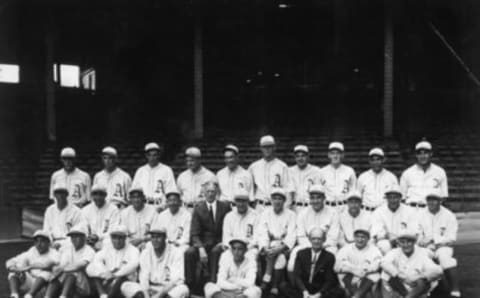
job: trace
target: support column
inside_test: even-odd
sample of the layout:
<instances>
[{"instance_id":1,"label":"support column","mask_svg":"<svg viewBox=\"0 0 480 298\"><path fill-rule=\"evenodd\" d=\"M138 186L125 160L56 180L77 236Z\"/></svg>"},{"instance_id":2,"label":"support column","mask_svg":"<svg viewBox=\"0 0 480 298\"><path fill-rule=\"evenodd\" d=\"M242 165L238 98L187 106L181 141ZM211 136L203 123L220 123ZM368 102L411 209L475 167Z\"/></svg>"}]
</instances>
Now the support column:
<instances>
[{"instance_id":1,"label":"support column","mask_svg":"<svg viewBox=\"0 0 480 298\"><path fill-rule=\"evenodd\" d=\"M203 53L202 26L201 17L197 9L194 22L194 133L196 138L202 138L204 134L204 128L203 105Z\"/></svg>"},{"instance_id":2,"label":"support column","mask_svg":"<svg viewBox=\"0 0 480 298\"><path fill-rule=\"evenodd\" d=\"M54 37L51 16L49 16L47 22L46 26L45 39L45 51L46 55L45 64L45 79L46 101L46 123L47 137L49 141L55 141L57 136L56 135L56 119L55 96L55 84L53 79L54 51Z\"/></svg>"},{"instance_id":3,"label":"support column","mask_svg":"<svg viewBox=\"0 0 480 298\"><path fill-rule=\"evenodd\" d=\"M384 24L385 28L384 53L384 93L383 104L384 128L383 132L385 137L389 137L393 135L393 106L394 84L394 40L393 17L393 4L392 0L384 0Z\"/></svg>"}]
</instances>

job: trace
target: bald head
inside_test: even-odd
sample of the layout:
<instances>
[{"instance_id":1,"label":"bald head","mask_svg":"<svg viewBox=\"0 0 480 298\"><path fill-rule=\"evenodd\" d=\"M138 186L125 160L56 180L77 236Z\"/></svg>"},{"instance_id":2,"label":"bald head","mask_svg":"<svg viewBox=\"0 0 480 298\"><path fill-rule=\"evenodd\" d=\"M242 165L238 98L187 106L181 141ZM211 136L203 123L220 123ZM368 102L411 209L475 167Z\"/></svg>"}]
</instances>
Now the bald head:
<instances>
[{"instance_id":1,"label":"bald head","mask_svg":"<svg viewBox=\"0 0 480 298\"><path fill-rule=\"evenodd\" d=\"M322 228L318 227L313 227L309 230L308 235L312 246L312 250L316 251L320 251L323 247L324 241L325 241L326 233Z\"/></svg>"}]
</instances>

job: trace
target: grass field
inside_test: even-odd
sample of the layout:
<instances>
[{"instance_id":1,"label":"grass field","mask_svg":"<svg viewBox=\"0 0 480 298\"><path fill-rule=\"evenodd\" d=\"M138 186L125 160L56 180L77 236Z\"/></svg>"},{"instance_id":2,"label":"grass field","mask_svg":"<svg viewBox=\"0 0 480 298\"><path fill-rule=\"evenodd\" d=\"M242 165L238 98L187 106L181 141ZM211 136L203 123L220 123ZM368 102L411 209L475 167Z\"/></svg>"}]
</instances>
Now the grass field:
<instances>
[{"instance_id":1,"label":"grass field","mask_svg":"<svg viewBox=\"0 0 480 298\"><path fill-rule=\"evenodd\" d=\"M455 250L459 263L459 269L461 276L461 284L463 295L463 297L470 298L475 298L480 297L480 244L470 244L457 246ZM0 244L0 275L2 279L0 282L0 297L8 297L8 286L6 278L5 261L9 258L28 248L31 244L27 242L22 242L20 243L12 243Z\"/></svg>"}]
</instances>

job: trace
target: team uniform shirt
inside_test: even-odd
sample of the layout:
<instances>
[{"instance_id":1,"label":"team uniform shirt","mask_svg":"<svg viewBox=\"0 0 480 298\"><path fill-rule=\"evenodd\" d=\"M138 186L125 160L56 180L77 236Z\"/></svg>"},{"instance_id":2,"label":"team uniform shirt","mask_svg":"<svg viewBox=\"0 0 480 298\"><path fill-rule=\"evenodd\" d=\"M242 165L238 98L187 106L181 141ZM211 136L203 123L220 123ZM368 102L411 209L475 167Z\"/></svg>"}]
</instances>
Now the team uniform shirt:
<instances>
[{"instance_id":1,"label":"team uniform shirt","mask_svg":"<svg viewBox=\"0 0 480 298\"><path fill-rule=\"evenodd\" d=\"M418 231L418 221L415 212L408 205L400 204L399 208L393 213L387 206L387 204L385 204L375 210L372 216L372 236L378 239L387 239L391 240L396 239L397 235L406 229L411 230Z\"/></svg>"},{"instance_id":2,"label":"team uniform shirt","mask_svg":"<svg viewBox=\"0 0 480 298\"><path fill-rule=\"evenodd\" d=\"M95 251L88 245L84 245L81 249L77 250L76 251L73 245L67 245L61 252L60 257L60 261L59 265L62 267L84 261L88 264L92 262L95 255Z\"/></svg>"},{"instance_id":3,"label":"team uniform shirt","mask_svg":"<svg viewBox=\"0 0 480 298\"><path fill-rule=\"evenodd\" d=\"M128 202L128 192L131 186L132 182L130 175L118 167L111 172L104 170L97 173L94 177L93 184L105 186L107 190L107 195L106 200L121 203L127 206Z\"/></svg>"},{"instance_id":4,"label":"team uniform shirt","mask_svg":"<svg viewBox=\"0 0 480 298\"><path fill-rule=\"evenodd\" d=\"M95 256L91 264L87 268L87 274L91 277L103 277L106 271L110 272L114 272L115 276L125 276L129 279L135 279L136 275L135 274L139 264L139 256L140 254L137 248L127 242L124 248L118 250L113 247L113 245L105 245Z\"/></svg>"},{"instance_id":5,"label":"team uniform shirt","mask_svg":"<svg viewBox=\"0 0 480 298\"><path fill-rule=\"evenodd\" d=\"M325 189L325 193L327 202L344 202L348 193L355 189L356 185L356 175L353 169L349 166L342 164L337 168L335 168L330 164L320 169L322 174L321 183Z\"/></svg>"},{"instance_id":6,"label":"team uniform shirt","mask_svg":"<svg viewBox=\"0 0 480 298\"><path fill-rule=\"evenodd\" d=\"M84 220L82 214L81 209L74 205L69 203L67 205L63 210L59 210L55 202L47 208L44 218L43 229L49 232L52 237L54 241L67 239L67 234L73 226L75 226L80 223Z\"/></svg>"},{"instance_id":7,"label":"team uniform shirt","mask_svg":"<svg viewBox=\"0 0 480 298\"><path fill-rule=\"evenodd\" d=\"M172 189L176 188L174 175L172 170L169 166L159 163L158 165L152 168L151 166L147 164L139 168L136 172L134 176L132 187L141 187L147 199L147 201L152 202L157 205L163 206L165 203L165 196L166 192Z\"/></svg>"},{"instance_id":8,"label":"team uniform shirt","mask_svg":"<svg viewBox=\"0 0 480 298\"><path fill-rule=\"evenodd\" d=\"M452 245L456 241L457 237L458 225L457 220L454 214L449 210L445 207L441 206L439 211L435 214L431 213L427 208L419 212L420 238L427 242L433 241L433 244L440 245Z\"/></svg>"},{"instance_id":9,"label":"team uniform shirt","mask_svg":"<svg viewBox=\"0 0 480 298\"><path fill-rule=\"evenodd\" d=\"M70 173L69 173L63 169L58 170L52 174L50 184L50 197L53 201L54 198L53 189L56 184L65 185L68 190L69 195L68 196L69 202L79 205L80 204L84 204L90 201L91 183L91 179L89 175L85 172L79 169L80 168L76 168Z\"/></svg>"},{"instance_id":10,"label":"team uniform shirt","mask_svg":"<svg viewBox=\"0 0 480 298\"><path fill-rule=\"evenodd\" d=\"M140 255L140 262L139 283L143 289L148 289L150 285L165 285L171 282L173 282L178 285L184 283L184 260L183 253L176 251L170 245L166 245L163 255L159 258L155 253L154 249L150 241Z\"/></svg>"},{"instance_id":11,"label":"team uniform shirt","mask_svg":"<svg viewBox=\"0 0 480 298\"><path fill-rule=\"evenodd\" d=\"M443 197L448 197L448 183L446 174L443 168L442 168L432 163L426 171L417 164L413 165L404 171L400 179L400 186L403 196L407 203L426 203L426 197L432 189L437 189Z\"/></svg>"},{"instance_id":12,"label":"team uniform shirt","mask_svg":"<svg viewBox=\"0 0 480 298\"><path fill-rule=\"evenodd\" d=\"M296 214L292 211L288 209L284 209L280 214L274 213L273 207L268 207L262 214L259 219L258 238L259 248L266 248L275 247L283 243L290 249L295 245L296 237Z\"/></svg>"},{"instance_id":13,"label":"team uniform shirt","mask_svg":"<svg viewBox=\"0 0 480 298\"><path fill-rule=\"evenodd\" d=\"M257 271L257 265L255 260L248 258L244 258L243 262L239 265L235 264L233 256L231 257L225 257L220 259L219 266L218 276L217 281L217 286L222 290L231 290L236 289L239 285L243 289L247 289L251 287L255 286L255 282Z\"/></svg>"},{"instance_id":14,"label":"team uniform shirt","mask_svg":"<svg viewBox=\"0 0 480 298\"><path fill-rule=\"evenodd\" d=\"M251 174L241 166L237 166L237 168L232 172L227 166L217 172L217 176L220 188L220 199L225 201L234 202L234 195L239 189L243 189L247 191L250 195L250 199L253 199L253 180Z\"/></svg>"},{"instance_id":15,"label":"team uniform shirt","mask_svg":"<svg viewBox=\"0 0 480 298\"><path fill-rule=\"evenodd\" d=\"M362 197L362 204L367 207L374 208L378 207L384 203L384 195L386 191L392 189L393 186L398 185L398 180L396 176L391 172L383 168L378 174L371 169L366 171L359 176L357 184L357 188L360 193Z\"/></svg>"},{"instance_id":16,"label":"team uniform shirt","mask_svg":"<svg viewBox=\"0 0 480 298\"><path fill-rule=\"evenodd\" d=\"M98 235L100 241L101 240L108 238L111 227L115 226L119 222L120 218L120 212L118 208L112 203L106 202L100 209L93 203L86 206L82 209L82 215L86 222L90 234Z\"/></svg>"},{"instance_id":17,"label":"team uniform shirt","mask_svg":"<svg viewBox=\"0 0 480 298\"><path fill-rule=\"evenodd\" d=\"M223 244L228 246L230 241L233 239L242 239L248 241L248 247L251 247L256 244L256 240L257 230L259 218L258 213L254 210L248 207L247 213L243 215L236 210L232 210L225 216L223 224L223 229L222 240Z\"/></svg>"},{"instance_id":18,"label":"team uniform shirt","mask_svg":"<svg viewBox=\"0 0 480 298\"><path fill-rule=\"evenodd\" d=\"M59 262L59 254L56 250L51 248L44 254L40 254L36 248L33 246L26 251L6 261L6 268L14 266L19 267L25 267L34 264L47 265L52 264L57 265ZM34 278L41 277L48 281L52 280L52 275L51 271L39 269L31 269L27 272ZM9 277L15 273L11 272L13 273L9 273Z\"/></svg>"},{"instance_id":19,"label":"team uniform shirt","mask_svg":"<svg viewBox=\"0 0 480 298\"><path fill-rule=\"evenodd\" d=\"M124 209L120 212L120 223L126 226L128 230L128 239L136 239L145 237L148 233L155 217L157 213L156 208L152 205L145 204L143 210L137 211L131 206Z\"/></svg>"},{"instance_id":20,"label":"team uniform shirt","mask_svg":"<svg viewBox=\"0 0 480 298\"><path fill-rule=\"evenodd\" d=\"M326 237L325 246L336 246L338 240L339 234L339 219L337 211L333 208L328 206L324 206L318 213L311 207L306 208L301 211L298 215L296 224L297 238L298 245L303 246L310 246L310 242L307 235L310 228L314 226L322 228L325 231L327 231Z\"/></svg>"},{"instance_id":21,"label":"team uniform shirt","mask_svg":"<svg viewBox=\"0 0 480 298\"><path fill-rule=\"evenodd\" d=\"M183 208L180 208L176 214L172 214L172 213L168 208L156 216L152 225L152 226L165 228L167 232L167 239L169 243L174 243L180 245L188 245L190 241L190 229L192 216L190 212Z\"/></svg>"},{"instance_id":22,"label":"team uniform shirt","mask_svg":"<svg viewBox=\"0 0 480 298\"><path fill-rule=\"evenodd\" d=\"M203 185L207 182L216 180L216 176L209 170L205 167L201 166L199 170L195 173L188 169L182 172L179 176L177 180L177 185L179 190L182 195L182 199L184 203L189 204L196 203L204 199L203 189Z\"/></svg>"},{"instance_id":23,"label":"team uniform shirt","mask_svg":"<svg viewBox=\"0 0 480 298\"><path fill-rule=\"evenodd\" d=\"M376 283L380 279L380 264L383 256L379 249L376 246L368 244L362 249L358 249L354 242L341 248L336 256L335 271L341 273L352 273L358 281L359 278L367 277Z\"/></svg>"},{"instance_id":24,"label":"team uniform shirt","mask_svg":"<svg viewBox=\"0 0 480 298\"><path fill-rule=\"evenodd\" d=\"M347 211L349 210L344 210L339 216L340 228L340 234L339 241L341 245L347 244L348 243L352 243L354 240L354 231L361 228L366 230L370 232L372 225L372 215L371 213L360 210L360 212L355 218Z\"/></svg>"},{"instance_id":25,"label":"team uniform shirt","mask_svg":"<svg viewBox=\"0 0 480 298\"><path fill-rule=\"evenodd\" d=\"M297 203L303 203L307 204L309 201L309 190L312 185L319 184L321 183L321 172L319 167L308 164L305 169L301 169L296 165L289 168L289 175L292 189L293 189L295 201Z\"/></svg>"},{"instance_id":26,"label":"team uniform shirt","mask_svg":"<svg viewBox=\"0 0 480 298\"><path fill-rule=\"evenodd\" d=\"M270 195L272 188L277 188L290 189L288 168L286 164L282 161L276 158L268 162L263 158L256 161L249 166L248 170L252 174L254 185L254 199L266 202L270 202Z\"/></svg>"}]
</instances>

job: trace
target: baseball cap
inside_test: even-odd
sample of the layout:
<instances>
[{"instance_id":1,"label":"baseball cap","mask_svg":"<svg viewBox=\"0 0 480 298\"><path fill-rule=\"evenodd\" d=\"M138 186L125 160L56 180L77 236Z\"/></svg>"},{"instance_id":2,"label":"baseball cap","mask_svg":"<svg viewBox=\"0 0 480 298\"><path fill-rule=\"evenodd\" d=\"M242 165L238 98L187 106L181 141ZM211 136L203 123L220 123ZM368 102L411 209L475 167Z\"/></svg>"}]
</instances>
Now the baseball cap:
<instances>
[{"instance_id":1,"label":"baseball cap","mask_svg":"<svg viewBox=\"0 0 480 298\"><path fill-rule=\"evenodd\" d=\"M110 234L111 236L115 235L120 236L125 236L125 238L128 234L128 230L126 226L121 224L118 225L114 226L113 226L111 231Z\"/></svg>"},{"instance_id":2,"label":"baseball cap","mask_svg":"<svg viewBox=\"0 0 480 298\"><path fill-rule=\"evenodd\" d=\"M282 188L281 188L276 187L271 190L270 195L272 198L275 195L279 195L283 197L285 200L286 198L286 193L284 189Z\"/></svg>"},{"instance_id":3,"label":"baseball cap","mask_svg":"<svg viewBox=\"0 0 480 298\"><path fill-rule=\"evenodd\" d=\"M362 201L362 197L360 193L361 192L355 191L353 191L349 193L346 199L348 201L353 199L357 199L361 201Z\"/></svg>"},{"instance_id":4,"label":"baseball cap","mask_svg":"<svg viewBox=\"0 0 480 298\"><path fill-rule=\"evenodd\" d=\"M146 144L144 150L146 152L153 150L157 150L160 151L160 148L158 144L154 142L149 142L151 143Z\"/></svg>"},{"instance_id":5,"label":"baseball cap","mask_svg":"<svg viewBox=\"0 0 480 298\"><path fill-rule=\"evenodd\" d=\"M248 246L248 242L245 240L241 238L234 238L229 241L229 245L231 246L236 243L240 243L244 245L244 246Z\"/></svg>"},{"instance_id":6,"label":"baseball cap","mask_svg":"<svg viewBox=\"0 0 480 298\"><path fill-rule=\"evenodd\" d=\"M274 146L275 144L275 140L273 136L269 135L264 135L266 136L261 137L260 142L260 146Z\"/></svg>"},{"instance_id":7,"label":"baseball cap","mask_svg":"<svg viewBox=\"0 0 480 298\"><path fill-rule=\"evenodd\" d=\"M296 147L295 145L293 152L294 150L294 153L300 152L309 153L309 150L307 146L305 145L297 145Z\"/></svg>"},{"instance_id":8,"label":"baseball cap","mask_svg":"<svg viewBox=\"0 0 480 298\"><path fill-rule=\"evenodd\" d=\"M432 146L430 142L426 141L422 141L418 143L417 143L415 147L415 151L424 150L432 151L430 150L432 150Z\"/></svg>"},{"instance_id":9,"label":"baseball cap","mask_svg":"<svg viewBox=\"0 0 480 298\"><path fill-rule=\"evenodd\" d=\"M393 194L394 193L402 195L402 193L399 186L396 184L392 185L386 192L385 190L385 195L389 194Z\"/></svg>"},{"instance_id":10,"label":"baseball cap","mask_svg":"<svg viewBox=\"0 0 480 298\"><path fill-rule=\"evenodd\" d=\"M66 192L67 194L69 193L68 189L66 185L62 183L58 183L54 185L53 190L54 193L59 192Z\"/></svg>"},{"instance_id":11,"label":"baseball cap","mask_svg":"<svg viewBox=\"0 0 480 298\"><path fill-rule=\"evenodd\" d=\"M316 184L312 185L309 189L309 194L317 193L320 194L325 194L325 192L323 186L320 184Z\"/></svg>"},{"instance_id":12,"label":"baseball cap","mask_svg":"<svg viewBox=\"0 0 480 298\"><path fill-rule=\"evenodd\" d=\"M239 148L232 144L229 144L225 146L223 152L227 151L231 151L235 153L235 154L239 154Z\"/></svg>"},{"instance_id":13,"label":"baseball cap","mask_svg":"<svg viewBox=\"0 0 480 298\"><path fill-rule=\"evenodd\" d=\"M174 189L168 190L165 195L166 198L167 196L167 198L171 195L176 195L181 198L181 195L179 191L175 188Z\"/></svg>"},{"instance_id":14,"label":"baseball cap","mask_svg":"<svg viewBox=\"0 0 480 298\"><path fill-rule=\"evenodd\" d=\"M442 200L444 196L442 194L440 190L441 189L432 189L428 191L426 196L426 200L431 199L433 199Z\"/></svg>"},{"instance_id":15,"label":"baseball cap","mask_svg":"<svg viewBox=\"0 0 480 298\"><path fill-rule=\"evenodd\" d=\"M110 146L108 146L102 149L102 154L106 155L117 156L117 150L114 148Z\"/></svg>"},{"instance_id":16,"label":"baseball cap","mask_svg":"<svg viewBox=\"0 0 480 298\"><path fill-rule=\"evenodd\" d=\"M372 156L378 156L383 157L385 156L384 152L381 148L375 147L377 148L374 148L370 150L368 155L371 157Z\"/></svg>"},{"instance_id":17,"label":"baseball cap","mask_svg":"<svg viewBox=\"0 0 480 298\"><path fill-rule=\"evenodd\" d=\"M136 192L141 193L143 196L144 194L143 189L141 187L137 186L133 187L129 190L128 194L129 192L129 196L130 195Z\"/></svg>"},{"instance_id":18,"label":"baseball cap","mask_svg":"<svg viewBox=\"0 0 480 298\"><path fill-rule=\"evenodd\" d=\"M35 231L33 235L33 239L35 239L39 237L42 237L49 240L50 241L51 241L51 237L49 232L45 230L38 230L36 231Z\"/></svg>"},{"instance_id":19,"label":"baseball cap","mask_svg":"<svg viewBox=\"0 0 480 298\"><path fill-rule=\"evenodd\" d=\"M249 197L249 192L247 190L243 188L238 188L234 193L234 200L249 200L250 196Z\"/></svg>"},{"instance_id":20,"label":"baseball cap","mask_svg":"<svg viewBox=\"0 0 480 298\"><path fill-rule=\"evenodd\" d=\"M344 145L340 142L331 142L329 145L328 149L329 151L334 150L338 150L343 152L344 150Z\"/></svg>"},{"instance_id":21,"label":"baseball cap","mask_svg":"<svg viewBox=\"0 0 480 298\"><path fill-rule=\"evenodd\" d=\"M66 147L62 149L60 155L63 158L74 158L76 157L76 153L74 149L70 147Z\"/></svg>"},{"instance_id":22,"label":"baseball cap","mask_svg":"<svg viewBox=\"0 0 480 298\"><path fill-rule=\"evenodd\" d=\"M81 234L85 236L87 236L88 232L88 230L85 224L78 224L74 226L73 226L67 234L67 236L69 236L77 234Z\"/></svg>"},{"instance_id":23,"label":"baseball cap","mask_svg":"<svg viewBox=\"0 0 480 298\"><path fill-rule=\"evenodd\" d=\"M368 236L369 238L370 236L370 232L367 228L361 227L358 228L354 230L354 235L358 233L362 233Z\"/></svg>"},{"instance_id":24,"label":"baseball cap","mask_svg":"<svg viewBox=\"0 0 480 298\"><path fill-rule=\"evenodd\" d=\"M152 227L148 232L150 234L162 234L166 235L167 233L167 231L165 227L158 224L153 226Z\"/></svg>"},{"instance_id":25,"label":"baseball cap","mask_svg":"<svg viewBox=\"0 0 480 298\"><path fill-rule=\"evenodd\" d=\"M193 157L197 157L197 158L201 157L201 152L199 148L195 147L190 147L186 149L185 154L186 156Z\"/></svg>"},{"instance_id":26,"label":"baseball cap","mask_svg":"<svg viewBox=\"0 0 480 298\"><path fill-rule=\"evenodd\" d=\"M98 184L94 184L91 189L91 193L93 194L96 193L100 193L107 194L107 190L105 186Z\"/></svg>"},{"instance_id":27,"label":"baseball cap","mask_svg":"<svg viewBox=\"0 0 480 298\"><path fill-rule=\"evenodd\" d=\"M417 232L410 228L405 228L407 229L402 229L399 234L398 233L397 239L406 239L417 240Z\"/></svg>"}]
</instances>

